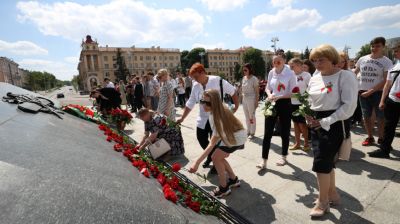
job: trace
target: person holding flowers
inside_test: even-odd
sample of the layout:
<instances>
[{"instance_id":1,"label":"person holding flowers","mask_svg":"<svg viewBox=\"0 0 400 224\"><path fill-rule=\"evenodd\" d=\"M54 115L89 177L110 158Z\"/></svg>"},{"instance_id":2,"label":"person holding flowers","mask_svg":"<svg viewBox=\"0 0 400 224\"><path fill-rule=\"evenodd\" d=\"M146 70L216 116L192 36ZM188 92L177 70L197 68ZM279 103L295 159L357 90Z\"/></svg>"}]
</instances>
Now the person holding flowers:
<instances>
[{"instance_id":1,"label":"person holding flowers","mask_svg":"<svg viewBox=\"0 0 400 224\"><path fill-rule=\"evenodd\" d=\"M231 110L221 102L219 90L211 89L205 91L200 102L205 112L211 113L208 118L212 129L212 136L210 142L201 155L191 167L189 172L193 173L196 172L201 162L211 153L213 163L218 173L219 187L213 191L214 196L220 198L231 193L230 188L240 186L240 182L238 178L235 174L227 160L230 154L237 150L244 149L244 145L247 139L246 132L241 122L236 118ZM215 148L214 152L211 151Z\"/></svg>"},{"instance_id":2,"label":"person holding flowers","mask_svg":"<svg viewBox=\"0 0 400 224\"><path fill-rule=\"evenodd\" d=\"M144 122L145 131L145 135L139 144L139 149L143 149L150 144L154 142L158 139L164 138L171 148L170 155L174 156L183 154L185 150L184 149L184 144L182 134L180 128L171 124L171 121L164 115L153 111L146 108L141 108L138 113L138 117Z\"/></svg>"},{"instance_id":3,"label":"person holding flowers","mask_svg":"<svg viewBox=\"0 0 400 224\"><path fill-rule=\"evenodd\" d=\"M322 45L311 50L310 58L318 71L313 76L310 81L307 91L309 95L310 108L313 112L313 116L306 115L307 122L311 128L312 141L312 145L314 156L312 170L317 173L317 178L319 190L319 195L315 205L310 212L310 217L320 217L329 211L330 204L335 205L340 204L340 197L336 189L335 182L335 160L344 139L350 135L350 126L347 121L352 115L356 107L357 99L357 81L354 75L349 71L338 68L339 55L335 48L329 45Z\"/></svg>"},{"instance_id":4,"label":"person holding flowers","mask_svg":"<svg viewBox=\"0 0 400 224\"><path fill-rule=\"evenodd\" d=\"M304 145L303 150L307 152L310 148L308 140L308 126L307 128L305 117L298 113L295 113L299 108L301 106L301 102L297 99L292 97L291 101L292 103L292 107L294 114L292 114L292 119L294 124L295 140L295 144L289 150L296 150L301 149L301 145L300 134L302 134L304 139ZM310 80L311 76L309 72L304 72L302 67L303 65L303 61L297 58L293 58L288 63L291 69L296 75L296 87L291 91L294 93L304 94L305 90L306 90Z\"/></svg>"},{"instance_id":5,"label":"person holding flowers","mask_svg":"<svg viewBox=\"0 0 400 224\"><path fill-rule=\"evenodd\" d=\"M273 57L273 64L274 68L269 72L267 86L266 85L267 100L269 105L272 105L273 109L273 113L266 113L264 131L264 136L262 150L262 162L256 166L260 169L265 169L268 157L274 127L277 120L277 116L279 116L279 122L281 129L280 134L282 141L282 158L277 163L278 166L283 166L287 164L287 158L288 152L291 121L291 115L292 111L291 106L292 89L296 87L296 77L293 71L287 66L285 66L285 58L284 54L278 54Z\"/></svg>"}]
</instances>

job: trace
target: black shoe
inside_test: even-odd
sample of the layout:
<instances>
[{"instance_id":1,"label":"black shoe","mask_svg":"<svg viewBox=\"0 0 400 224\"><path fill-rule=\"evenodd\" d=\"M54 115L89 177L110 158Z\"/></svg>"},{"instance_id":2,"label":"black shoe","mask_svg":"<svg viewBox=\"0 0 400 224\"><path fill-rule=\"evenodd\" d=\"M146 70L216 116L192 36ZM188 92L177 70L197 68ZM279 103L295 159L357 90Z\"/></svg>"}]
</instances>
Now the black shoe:
<instances>
[{"instance_id":1,"label":"black shoe","mask_svg":"<svg viewBox=\"0 0 400 224\"><path fill-rule=\"evenodd\" d=\"M237 176L236 177L235 179L231 179L229 178L227 183L227 187L231 188L236 187L240 187L240 181Z\"/></svg>"},{"instance_id":2,"label":"black shoe","mask_svg":"<svg viewBox=\"0 0 400 224\"><path fill-rule=\"evenodd\" d=\"M210 170L209 173L212 174L217 174L217 171L214 165Z\"/></svg>"},{"instance_id":3,"label":"black shoe","mask_svg":"<svg viewBox=\"0 0 400 224\"><path fill-rule=\"evenodd\" d=\"M370 157L377 158L390 158L389 154L384 152L383 150L379 149L376 150L368 153Z\"/></svg>"},{"instance_id":4,"label":"black shoe","mask_svg":"<svg viewBox=\"0 0 400 224\"><path fill-rule=\"evenodd\" d=\"M230 194L231 192L230 188L228 186L224 188L220 186L217 188L212 192L213 196L218 197L216 198L221 198Z\"/></svg>"},{"instance_id":5,"label":"black shoe","mask_svg":"<svg viewBox=\"0 0 400 224\"><path fill-rule=\"evenodd\" d=\"M383 138L378 138L377 144L378 143L380 146L383 142Z\"/></svg>"},{"instance_id":6,"label":"black shoe","mask_svg":"<svg viewBox=\"0 0 400 224\"><path fill-rule=\"evenodd\" d=\"M210 166L211 160L209 160L207 159L202 165L203 168L208 168Z\"/></svg>"}]
</instances>

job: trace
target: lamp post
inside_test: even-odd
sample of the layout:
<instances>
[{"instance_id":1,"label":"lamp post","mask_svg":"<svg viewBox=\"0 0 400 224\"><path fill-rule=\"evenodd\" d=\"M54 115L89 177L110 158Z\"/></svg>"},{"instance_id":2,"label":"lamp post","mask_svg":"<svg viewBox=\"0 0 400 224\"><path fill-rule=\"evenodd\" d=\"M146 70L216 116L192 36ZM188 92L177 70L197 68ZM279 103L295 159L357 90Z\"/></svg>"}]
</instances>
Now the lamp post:
<instances>
[{"instance_id":1,"label":"lamp post","mask_svg":"<svg viewBox=\"0 0 400 224\"><path fill-rule=\"evenodd\" d=\"M279 40L279 38L277 37L273 37L271 40L272 43L273 41L273 45L270 46L274 49L274 53L276 53L276 49L277 45L276 44Z\"/></svg>"}]
</instances>

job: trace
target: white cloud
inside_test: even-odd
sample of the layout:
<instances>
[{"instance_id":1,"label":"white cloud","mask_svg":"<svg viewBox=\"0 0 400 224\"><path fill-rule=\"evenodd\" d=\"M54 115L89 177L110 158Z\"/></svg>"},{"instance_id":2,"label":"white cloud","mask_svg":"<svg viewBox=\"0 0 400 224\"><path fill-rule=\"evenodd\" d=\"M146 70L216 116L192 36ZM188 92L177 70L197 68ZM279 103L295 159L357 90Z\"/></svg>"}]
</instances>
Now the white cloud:
<instances>
[{"instance_id":1,"label":"white cloud","mask_svg":"<svg viewBox=\"0 0 400 224\"><path fill-rule=\"evenodd\" d=\"M400 4L391 6L381 6L372 8L368 8L352 14L348 16L342 18L338 20L331 21L321 25L318 29L319 32L332 34L337 35L341 35L354 32L361 31L367 29L400 29Z\"/></svg>"},{"instance_id":2,"label":"white cloud","mask_svg":"<svg viewBox=\"0 0 400 224\"><path fill-rule=\"evenodd\" d=\"M294 0L271 0L270 3L273 7L287 7L292 5L293 1Z\"/></svg>"},{"instance_id":3,"label":"white cloud","mask_svg":"<svg viewBox=\"0 0 400 224\"><path fill-rule=\"evenodd\" d=\"M233 10L237 8L241 8L249 1L247 0L200 0L201 3L207 6L207 8L211 11L228 11Z\"/></svg>"},{"instance_id":4,"label":"white cloud","mask_svg":"<svg viewBox=\"0 0 400 224\"><path fill-rule=\"evenodd\" d=\"M248 25L243 28L242 31L245 37L253 39L259 39L265 37L269 33L284 31L294 31L303 28L316 26L322 17L316 9L293 9L289 7L284 7L286 8L281 9L275 14L268 14L264 13L252 18L251 25Z\"/></svg>"},{"instance_id":5,"label":"white cloud","mask_svg":"<svg viewBox=\"0 0 400 224\"><path fill-rule=\"evenodd\" d=\"M13 54L16 55L47 55L48 51L45 49L29 41L24 41L8 42L0 40L0 51L8 52Z\"/></svg>"},{"instance_id":6,"label":"white cloud","mask_svg":"<svg viewBox=\"0 0 400 224\"><path fill-rule=\"evenodd\" d=\"M194 43L192 46L192 48L197 48L199 47L207 49L223 48L225 47L225 44L221 42L219 42L215 44L210 44Z\"/></svg>"},{"instance_id":7,"label":"white cloud","mask_svg":"<svg viewBox=\"0 0 400 224\"><path fill-rule=\"evenodd\" d=\"M160 42L168 42L182 38L190 39L201 34L204 28L205 18L193 9L187 8L179 10L173 9L157 9L152 6L146 6L143 2L131 0L119 0L100 5L86 5L70 2L57 2L52 4L42 3L34 1L22 2L18 2L17 7L19 11L18 18L20 22L28 22L32 23L38 27L39 31L46 35L59 36L77 41L81 40L87 34L91 34L94 38L98 38L101 43L113 45L130 45L139 43Z\"/></svg>"},{"instance_id":8,"label":"white cloud","mask_svg":"<svg viewBox=\"0 0 400 224\"><path fill-rule=\"evenodd\" d=\"M55 75L57 79L64 80L71 80L73 75L77 75L79 73L78 72L76 68L77 67L76 63L68 63L57 61L48 60L36 59L23 59L17 62L19 63L20 67L25 69L39 71L46 71Z\"/></svg>"}]
</instances>

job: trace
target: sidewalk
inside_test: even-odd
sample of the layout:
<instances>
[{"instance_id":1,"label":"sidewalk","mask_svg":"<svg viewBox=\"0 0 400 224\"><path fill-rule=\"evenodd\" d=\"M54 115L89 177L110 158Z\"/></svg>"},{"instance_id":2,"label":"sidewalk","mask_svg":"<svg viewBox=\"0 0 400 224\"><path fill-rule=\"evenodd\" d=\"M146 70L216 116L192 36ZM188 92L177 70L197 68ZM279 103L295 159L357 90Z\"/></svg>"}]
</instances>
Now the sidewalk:
<instances>
[{"instance_id":1,"label":"sidewalk","mask_svg":"<svg viewBox=\"0 0 400 224\"><path fill-rule=\"evenodd\" d=\"M244 150L237 151L227 158L241 181L241 187L232 190L232 194L221 200L245 217L255 223L308 223L315 222L310 219L309 212L313 202L318 194L316 175L311 170L313 156L311 151L307 153L298 150L289 152L288 160L289 164L283 167L276 166L275 163L280 157L281 138L273 136L272 140L271 149L266 171L261 172L255 167L261 160L261 148L264 130L264 118L260 106L256 112L257 124L256 138L246 143ZM391 155L391 159L377 159L369 158L366 153L376 149L378 146L362 147L361 143L366 136L362 128L353 128L352 133L353 149L350 162L341 162L337 164L336 177L337 186L342 197L342 205L331 209L331 213L316 222L328 223L400 223L400 214L398 210L400 206L400 176L399 172L400 166L400 140L397 135L393 144L395 149ZM199 105L194 108L181 126L185 144L185 156L173 159L188 168L194 160L203 152L196 138L196 121ZM217 176L208 174L208 179L206 183L193 174L185 173L192 180L207 190L211 190L218 185ZM136 140L141 140L144 133L144 126L140 119L135 119L133 124L126 129L134 131L131 136ZM240 120L244 121L244 110L240 107L236 115ZM207 174L210 169L204 169L200 166L198 173ZM182 113L182 109L177 108L178 118ZM292 128L291 144L293 142L293 132Z\"/></svg>"}]
</instances>

